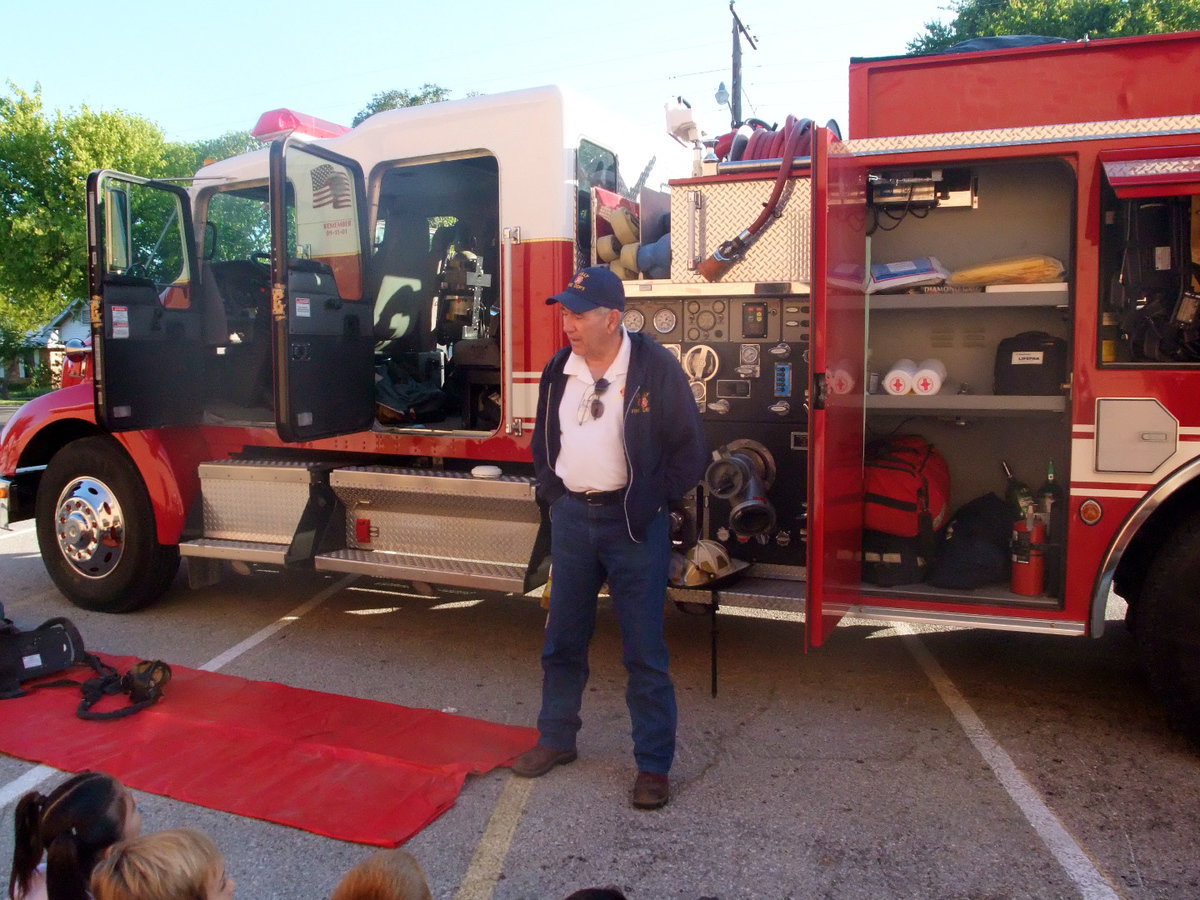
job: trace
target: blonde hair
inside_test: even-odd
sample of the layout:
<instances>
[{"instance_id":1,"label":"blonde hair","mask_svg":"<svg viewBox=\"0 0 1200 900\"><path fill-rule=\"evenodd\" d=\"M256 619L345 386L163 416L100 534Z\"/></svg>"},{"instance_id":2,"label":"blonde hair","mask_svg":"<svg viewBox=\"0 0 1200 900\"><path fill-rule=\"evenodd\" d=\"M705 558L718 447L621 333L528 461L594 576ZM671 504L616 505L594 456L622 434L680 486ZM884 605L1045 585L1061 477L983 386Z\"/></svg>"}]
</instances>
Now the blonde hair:
<instances>
[{"instance_id":1,"label":"blonde hair","mask_svg":"<svg viewBox=\"0 0 1200 900\"><path fill-rule=\"evenodd\" d=\"M91 880L91 891L96 900L206 900L211 883L224 875L224 859L216 844L204 833L190 829L178 829L153 833L115 844L93 872Z\"/></svg>"},{"instance_id":2,"label":"blonde hair","mask_svg":"<svg viewBox=\"0 0 1200 900\"><path fill-rule=\"evenodd\" d=\"M348 872L332 895L331 900L432 900L432 895L424 872L418 861L409 853L401 849L392 849L378 852L359 863Z\"/></svg>"}]
</instances>

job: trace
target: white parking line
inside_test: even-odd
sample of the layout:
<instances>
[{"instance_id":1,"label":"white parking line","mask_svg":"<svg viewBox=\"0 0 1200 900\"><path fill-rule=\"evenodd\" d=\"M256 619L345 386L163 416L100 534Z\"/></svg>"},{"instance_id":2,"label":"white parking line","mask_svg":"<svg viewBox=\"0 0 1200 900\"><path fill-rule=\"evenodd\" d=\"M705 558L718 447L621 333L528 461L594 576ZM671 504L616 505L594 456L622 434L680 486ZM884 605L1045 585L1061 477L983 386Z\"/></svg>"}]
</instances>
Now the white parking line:
<instances>
[{"instance_id":1,"label":"white parking line","mask_svg":"<svg viewBox=\"0 0 1200 900\"><path fill-rule=\"evenodd\" d=\"M27 792L34 789L45 780L58 772L55 768L43 765L37 765L22 775L0 788L0 806L5 806L14 802Z\"/></svg>"},{"instance_id":2,"label":"white parking line","mask_svg":"<svg viewBox=\"0 0 1200 900\"><path fill-rule=\"evenodd\" d=\"M282 629L291 624L321 604L331 596L342 590L360 576L351 573L325 589L303 604L269 625L197 668L203 671L215 672Z\"/></svg>"},{"instance_id":3,"label":"white parking line","mask_svg":"<svg viewBox=\"0 0 1200 900\"><path fill-rule=\"evenodd\" d=\"M1087 900L1117 900L1121 895L1101 872L1005 751L991 735L973 709L946 674L910 625L896 625L895 629L967 736L1048 849Z\"/></svg>"},{"instance_id":4,"label":"white parking line","mask_svg":"<svg viewBox=\"0 0 1200 900\"><path fill-rule=\"evenodd\" d=\"M454 900L490 900L502 873L503 865L517 828L532 791L533 779L510 775L495 806Z\"/></svg>"},{"instance_id":5,"label":"white parking line","mask_svg":"<svg viewBox=\"0 0 1200 900\"><path fill-rule=\"evenodd\" d=\"M0 540L22 536L35 530L32 520L27 523L20 523L14 526L10 526L10 530L0 530Z\"/></svg>"},{"instance_id":6,"label":"white parking line","mask_svg":"<svg viewBox=\"0 0 1200 900\"><path fill-rule=\"evenodd\" d=\"M199 667L203 671L215 672L282 629L314 609L360 576L351 574L339 580L284 616ZM51 767L39 764L12 781L0 787L0 806L8 805L60 771Z\"/></svg>"}]
</instances>

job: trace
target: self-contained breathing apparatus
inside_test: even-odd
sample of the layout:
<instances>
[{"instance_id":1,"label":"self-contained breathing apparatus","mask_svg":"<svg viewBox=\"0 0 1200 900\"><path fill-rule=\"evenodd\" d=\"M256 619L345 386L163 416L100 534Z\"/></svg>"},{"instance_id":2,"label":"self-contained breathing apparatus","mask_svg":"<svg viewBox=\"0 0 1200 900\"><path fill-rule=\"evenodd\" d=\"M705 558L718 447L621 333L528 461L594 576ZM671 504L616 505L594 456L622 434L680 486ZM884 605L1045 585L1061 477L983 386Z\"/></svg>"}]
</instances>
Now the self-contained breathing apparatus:
<instances>
[{"instance_id":1,"label":"self-contained breathing apparatus","mask_svg":"<svg viewBox=\"0 0 1200 900\"><path fill-rule=\"evenodd\" d=\"M1107 302L1101 319L1101 358L1104 363L1139 362L1170 363L1192 363L1200 361L1200 284L1194 244L1200 235L1194 227L1193 197L1172 197L1120 201L1106 221ZM1112 240L1111 228L1119 233L1119 240Z\"/></svg>"}]
</instances>

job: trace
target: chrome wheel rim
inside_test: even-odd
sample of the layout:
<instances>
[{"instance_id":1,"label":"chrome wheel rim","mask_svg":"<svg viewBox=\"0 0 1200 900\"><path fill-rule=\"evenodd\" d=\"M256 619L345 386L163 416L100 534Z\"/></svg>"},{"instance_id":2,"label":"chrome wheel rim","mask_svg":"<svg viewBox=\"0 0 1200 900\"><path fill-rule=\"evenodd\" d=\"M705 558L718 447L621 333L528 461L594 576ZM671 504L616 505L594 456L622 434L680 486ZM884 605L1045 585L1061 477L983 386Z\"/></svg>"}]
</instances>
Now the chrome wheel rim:
<instances>
[{"instance_id":1,"label":"chrome wheel rim","mask_svg":"<svg viewBox=\"0 0 1200 900\"><path fill-rule=\"evenodd\" d=\"M63 556L78 574L88 579L98 579L109 575L121 561L125 546L125 532L122 512L114 494L103 482L91 477L80 477L69 482L61 493L57 506L55 529L58 546Z\"/></svg>"}]
</instances>

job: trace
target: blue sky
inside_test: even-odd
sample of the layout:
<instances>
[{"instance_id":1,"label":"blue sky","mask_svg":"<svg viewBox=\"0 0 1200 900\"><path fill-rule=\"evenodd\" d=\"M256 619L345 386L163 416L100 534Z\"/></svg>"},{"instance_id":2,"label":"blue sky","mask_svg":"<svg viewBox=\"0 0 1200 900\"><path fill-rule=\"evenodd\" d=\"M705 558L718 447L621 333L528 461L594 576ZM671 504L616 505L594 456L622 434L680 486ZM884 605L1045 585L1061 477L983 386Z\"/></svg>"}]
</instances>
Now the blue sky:
<instances>
[{"instance_id":1,"label":"blue sky","mask_svg":"<svg viewBox=\"0 0 1200 900\"><path fill-rule=\"evenodd\" d=\"M597 0L554 4L545 0L461 0L455 3L371 0L318 4L294 0L211 0L199 5L133 0L102 6L77 0L39 3L0 0L7 35L0 56L0 76L27 91L40 83L47 108L123 110L155 121L171 140L190 141L251 128L262 111L285 106L346 125L377 91L416 88L427 81L448 88L454 97L557 83L583 92L649 127L661 128L663 102L678 94L691 101L701 125L713 134L724 131L729 118L713 98L720 81L730 82L731 22L727 0ZM735 9L759 47L743 44L744 114L779 122L788 114L847 124L847 66L851 57L898 55L929 21L950 19L949 0L737 0Z\"/></svg>"}]
</instances>

